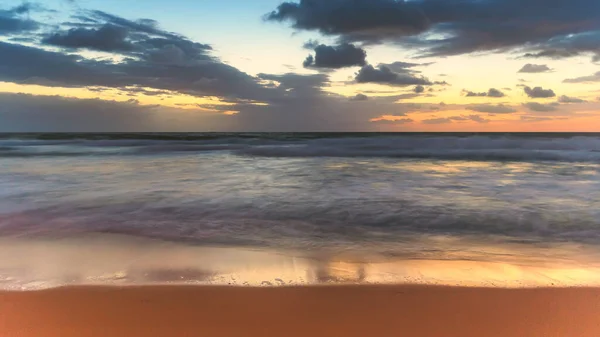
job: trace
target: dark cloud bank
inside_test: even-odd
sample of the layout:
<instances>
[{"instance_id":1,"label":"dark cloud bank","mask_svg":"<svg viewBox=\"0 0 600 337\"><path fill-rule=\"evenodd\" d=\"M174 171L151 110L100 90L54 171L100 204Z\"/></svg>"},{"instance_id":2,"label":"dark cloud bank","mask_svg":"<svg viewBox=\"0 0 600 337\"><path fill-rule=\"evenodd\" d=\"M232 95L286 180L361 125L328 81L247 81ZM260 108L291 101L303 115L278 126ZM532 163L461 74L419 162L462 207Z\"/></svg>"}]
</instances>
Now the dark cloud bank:
<instances>
[{"instance_id":1,"label":"dark cloud bank","mask_svg":"<svg viewBox=\"0 0 600 337\"><path fill-rule=\"evenodd\" d=\"M525 58L564 58L591 52L597 59L600 51L600 2L596 0L370 0L334 0L328 1L300 0L284 2L264 17L267 21L288 22L297 30L319 31L322 35L337 37L341 41L371 44L390 42L418 48L420 56L445 56L476 52L515 50L522 51ZM432 37L426 33L437 33L439 37Z\"/></svg>"}]
</instances>

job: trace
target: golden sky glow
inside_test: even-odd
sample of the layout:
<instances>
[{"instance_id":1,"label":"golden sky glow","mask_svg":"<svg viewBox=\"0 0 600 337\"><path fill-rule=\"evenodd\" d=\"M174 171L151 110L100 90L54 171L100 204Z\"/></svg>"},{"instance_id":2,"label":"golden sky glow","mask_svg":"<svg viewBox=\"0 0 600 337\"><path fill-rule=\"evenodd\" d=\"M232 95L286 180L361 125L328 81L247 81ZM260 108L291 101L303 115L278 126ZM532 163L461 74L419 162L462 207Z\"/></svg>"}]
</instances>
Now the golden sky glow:
<instances>
[{"instance_id":1,"label":"golden sky glow","mask_svg":"<svg viewBox=\"0 0 600 337\"><path fill-rule=\"evenodd\" d=\"M29 94L36 95L51 96L55 95L65 97L83 99L95 99L110 100L120 102L127 102L133 99L138 101L140 105L158 105L162 106L182 109L203 110L211 112L223 111L232 112L226 108L236 104L224 101L219 98L214 96L208 97L197 97L164 90L159 90L151 88L132 88L144 90L151 94L141 93L134 93L112 88L101 88L97 87L89 88L77 88L51 87L36 85L27 85L5 82L0 82L0 92ZM124 89L133 89L130 87Z\"/></svg>"}]
</instances>

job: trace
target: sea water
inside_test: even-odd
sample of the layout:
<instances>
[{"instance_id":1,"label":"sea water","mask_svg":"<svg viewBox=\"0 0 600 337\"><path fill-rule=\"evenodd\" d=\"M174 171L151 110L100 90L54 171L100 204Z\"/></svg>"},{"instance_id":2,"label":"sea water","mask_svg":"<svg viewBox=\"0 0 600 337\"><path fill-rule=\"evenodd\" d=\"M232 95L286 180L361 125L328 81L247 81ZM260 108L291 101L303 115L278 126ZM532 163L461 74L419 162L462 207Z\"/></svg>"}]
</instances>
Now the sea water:
<instances>
[{"instance_id":1,"label":"sea water","mask_svg":"<svg viewBox=\"0 0 600 337\"><path fill-rule=\"evenodd\" d=\"M165 282L247 285L280 285L346 282L383 283L430 283L474 285L575 285L600 284L600 134L300 133L254 133L118 134L0 134L0 287L27 289L69 284L131 284Z\"/></svg>"}]
</instances>

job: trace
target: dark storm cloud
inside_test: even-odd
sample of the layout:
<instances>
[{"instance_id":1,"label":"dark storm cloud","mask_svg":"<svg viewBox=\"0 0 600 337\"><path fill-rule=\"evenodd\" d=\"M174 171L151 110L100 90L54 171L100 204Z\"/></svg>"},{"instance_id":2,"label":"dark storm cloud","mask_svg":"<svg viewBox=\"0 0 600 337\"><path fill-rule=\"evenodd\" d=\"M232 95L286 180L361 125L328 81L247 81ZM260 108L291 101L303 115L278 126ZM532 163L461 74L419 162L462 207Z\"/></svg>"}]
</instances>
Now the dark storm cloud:
<instances>
[{"instance_id":1,"label":"dark storm cloud","mask_svg":"<svg viewBox=\"0 0 600 337\"><path fill-rule=\"evenodd\" d=\"M501 104L495 105L485 104L481 104L479 105L469 105L465 107L468 110L480 112L484 113L499 114L505 114L517 112L515 108Z\"/></svg>"},{"instance_id":2,"label":"dark storm cloud","mask_svg":"<svg viewBox=\"0 0 600 337\"><path fill-rule=\"evenodd\" d=\"M134 49L133 44L127 41L128 31L126 28L117 26L110 24L106 24L101 27L96 29L76 28L71 29L63 33L55 33L43 39L43 43L56 46L70 48L85 48L93 50L106 51L130 51Z\"/></svg>"},{"instance_id":3,"label":"dark storm cloud","mask_svg":"<svg viewBox=\"0 0 600 337\"><path fill-rule=\"evenodd\" d=\"M528 97L533 98L546 98L555 97L556 95L553 90L549 89L544 89L541 87L536 87L532 88L528 86L524 86L524 92L526 93Z\"/></svg>"},{"instance_id":4,"label":"dark storm cloud","mask_svg":"<svg viewBox=\"0 0 600 337\"><path fill-rule=\"evenodd\" d=\"M30 3L24 3L24 4L5 10L0 9L0 35L8 35L17 34L38 29L41 25L39 23L28 18L27 15L32 11L39 9L37 6Z\"/></svg>"},{"instance_id":5,"label":"dark storm cloud","mask_svg":"<svg viewBox=\"0 0 600 337\"><path fill-rule=\"evenodd\" d=\"M538 73L547 72L551 70L547 65L527 64L526 64L517 72L520 73Z\"/></svg>"},{"instance_id":6,"label":"dark storm cloud","mask_svg":"<svg viewBox=\"0 0 600 337\"><path fill-rule=\"evenodd\" d=\"M490 88L487 92L479 92L466 91L466 97L491 97L498 98L503 97L506 95L501 91L499 90L494 88Z\"/></svg>"},{"instance_id":7,"label":"dark storm cloud","mask_svg":"<svg viewBox=\"0 0 600 337\"><path fill-rule=\"evenodd\" d=\"M530 102L522 104L530 110L538 112L545 112L556 111L557 109L555 105L549 104L543 104L535 102Z\"/></svg>"},{"instance_id":8,"label":"dark storm cloud","mask_svg":"<svg viewBox=\"0 0 600 337\"><path fill-rule=\"evenodd\" d=\"M341 41L369 43L378 43L389 41L418 48L423 56L435 56L454 55L482 51L501 51L519 48L526 52L530 51L528 57L550 54L551 50L574 52L596 52L593 46L594 32L600 29L600 2L593 0L414 0L332 0L328 1L300 0L284 2L265 16L266 20L281 22L289 21L294 29L316 31L324 35L338 37Z\"/></svg>"},{"instance_id":9,"label":"dark storm cloud","mask_svg":"<svg viewBox=\"0 0 600 337\"><path fill-rule=\"evenodd\" d=\"M564 95L563 95L559 97L558 102L563 103L584 103L588 101L575 97L571 97Z\"/></svg>"},{"instance_id":10,"label":"dark storm cloud","mask_svg":"<svg viewBox=\"0 0 600 337\"><path fill-rule=\"evenodd\" d=\"M309 55L303 63L303 67L326 68L338 69L341 68L355 66L362 66L366 64L366 52L361 48L359 48L351 44L343 44L335 46L329 46L321 44L314 48L315 56Z\"/></svg>"},{"instance_id":11,"label":"dark storm cloud","mask_svg":"<svg viewBox=\"0 0 600 337\"><path fill-rule=\"evenodd\" d=\"M596 72L595 74L587 76L578 77L576 78L566 79L562 82L567 83L587 83L600 82L600 72Z\"/></svg>"},{"instance_id":12,"label":"dark storm cloud","mask_svg":"<svg viewBox=\"0 0 600 337\"><path fill-rule=\"evenodd\" d=\"M368 64L363 66L356 75L355 80L359 83L375 83L399 86L418 85L431 85L432 83L426 78L416 75L411 72L402 72L394 71L388 66L381 64L376 68Z\"/></svg>"}]
</instances>

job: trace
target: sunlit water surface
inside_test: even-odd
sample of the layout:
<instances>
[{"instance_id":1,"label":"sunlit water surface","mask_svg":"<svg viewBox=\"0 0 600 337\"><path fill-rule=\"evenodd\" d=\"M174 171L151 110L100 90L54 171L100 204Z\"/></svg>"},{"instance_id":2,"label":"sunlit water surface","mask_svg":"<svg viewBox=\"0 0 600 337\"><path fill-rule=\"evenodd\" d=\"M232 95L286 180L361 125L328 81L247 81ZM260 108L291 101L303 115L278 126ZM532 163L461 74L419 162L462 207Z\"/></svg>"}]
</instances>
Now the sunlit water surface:
<instances>
[{"instance_id":1,"label":"sunlit water surface","mask_svg":"<svg viewBox=\"0 0 600 337\"><path fill-rule=\"evenodd\" d=\"M67 284L183 282L188 283L252 285L310 284L327 282L414 283L514 286L547 285L579 285L600 283L600 179L600 137L575 135L569 137L394 135L383 137L313 137L280 139L266 136L243 138L229 136L188 139L84 138L0 137L0 285L9 288L32 288Z\"/></svg>"}]
</instances>

